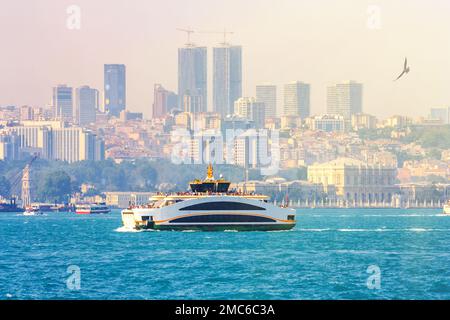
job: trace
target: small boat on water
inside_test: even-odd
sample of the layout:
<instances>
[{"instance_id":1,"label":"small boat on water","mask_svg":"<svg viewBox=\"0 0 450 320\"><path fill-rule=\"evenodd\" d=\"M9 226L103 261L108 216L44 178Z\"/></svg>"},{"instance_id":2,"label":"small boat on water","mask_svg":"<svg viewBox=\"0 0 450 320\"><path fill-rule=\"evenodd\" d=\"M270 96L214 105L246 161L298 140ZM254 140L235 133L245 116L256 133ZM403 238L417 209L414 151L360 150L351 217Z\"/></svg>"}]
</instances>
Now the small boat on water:
<instances>
[{"instance_id":1,"label":"small boat on water","mask_svg":"<svg viewBox=\"0 0 450 320\"><path fill-rule=\"evenodd\" d=\"M110 208L104 203L93 203L89 204L80 204L76 205L75 213L79 214L105 214L110 212Z\"/></svg>"},{"instance_id":2,"label":"small boat on water","mask_svg":"<svg viewBox=\"0 0 450 320\"><path fill-rule=\"evenodd\" d=\"M221 179L214 179L212 166L209 165L206 180L195 180L190 183L191 192L187 192L172 194L157 194L150 198L150 202L146 205L138 206L131 206L121 212L123 227L131 229L184 230L225 231L229 230L238 231L256 231L291 230L296 224L296 215L294 209L274 205L268 202L269 197L265 195L228 191L231 182Z\"/></svg>"},{"instance_id":3,"label":"small boat on water","mask_svg":"<svg viewBox=\"0 0 450 320\"><path fill-rule=\"evenodd\" d=\"M443 213L445 214L449 214L450 216L450 200L446 203L448 204L445 204L443 208Z\"/></svg>"},{"instance_id":4,"label":"small boat on water","mask_svg":"<svg viewBox=\"0 0 450 320\"><path fill-rule=\"evenodd\" d=\"M24 212L23 213L24 216L30 216L41 215L44 213L38 208L40 207L36 205L32 205L27 207L26 207Z\"/></svg>"}]
</instances>

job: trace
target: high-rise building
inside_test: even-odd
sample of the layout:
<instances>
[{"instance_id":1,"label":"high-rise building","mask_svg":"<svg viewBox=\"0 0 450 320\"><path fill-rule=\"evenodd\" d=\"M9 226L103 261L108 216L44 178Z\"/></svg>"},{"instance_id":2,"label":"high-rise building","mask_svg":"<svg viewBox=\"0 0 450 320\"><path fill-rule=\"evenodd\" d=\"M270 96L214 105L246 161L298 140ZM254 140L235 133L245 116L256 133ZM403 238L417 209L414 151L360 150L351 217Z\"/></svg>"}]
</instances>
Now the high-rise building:
<instances>
[{"instance_id":1,"label":"high-rise building","mask_svg":"<svg viewBox=\"0 0 450 320\"><path fill-rule=\"evenodd\" d=\"M343 115L346 120L350 120L353 114L362 113L362 99L363 85L354 81L347 81L349 82L338 83L328 87L327 90L327 114Z\"/></svg>"},{"instance_id":2,"label":"high-rise building","mask_svg":"<svg viewBox=\"0 0 450 320\"><path fill-rule=\"evenodd\" d=\"M267 84L256 85L256 100L265 104L265 114L266 118L274 118L278 116L277 107L277 88L275 85Z\"/></svg>"},{"instance_id":3,"label":"high-rise building","mask_svg":"<svg viewBox=\"0 0 450 320\"><path fill-rule=\"evenodd\" d=\"M20 120L23 121L34 120L34 115L33 108L29 106L22 106L20 109Z\"/></svg>"},{"instance_id":4,"label":"high-rise building","mask_svg":"<svg viewBox=\"0 0 450 320\"><path fill-rule=\"evenodd\" d=\"M0 134L0 160L19 160L19 151L20 145L18 136L14 133L6 134L8 133L3 132L1 133Z\"/></svg>"},{"instance_id":5,"label":"high-rise building","mask_svg":"<svg viewBox=\"0 0 450 320\"><path fill-rule=\"evenodd\" d=\"M240 132L233 137L232 141L227 141L227 146L225 150L225 155L227 163L247 168L254 168L268 166L268 136L259 132L254 129L250 129L243 132Z\"/></svg>"},{"instance_id":6,"label":"high-rise building","mask_svg":"<svg viewBox=\"0 0 450 320\"><path fill-rule=\"evenodd\" d=\"M430 109L429 119L437 119L441 121L443 125L444 124L450 124L450 107L436 107Z\"/></svg>"},{"instance_id":7,"label":"high-rise building","mask_svg":"<svg viewBox=\"0 0 450 320\"><path fill-rule=\"evenodd\" d=\"M177 108L178 103L177 99L177 95L173 92L167 90L160 84L154 84L154 101L152 111L152 118L163 118L166 114L171 112L172 110Z\"/></svg>"},{"instance_id":8,"label":"high-rise building","mask_svg":"<svg viewBox=\"0 0 450 320\"><path fill-rule=\"evenodd\" d=\"M199 112L207 112L207 51L206 47L197 47L193 45L190 45L183 48L178 48L178 93L179 107L182 111L185 96L201 96L201 106Z\"/></svg>"},{"instance_id":9,"label":"high-rise building","mask_svg":"<svg viewBox=\"0 0 450 320\"><path fill-rule=\"evenodd\" d=\"M299 81L295 81L284 85L284 115L289 116L298 116L304 119L310 115L310 85Z\"/></svg>"},{"instance_id":10,"label":"high-rise building","mask_svg":"<svg viewBox=\"0 0 450 320\"><path fill-rule=\"evenodd\" d=\"M103 140L97 138L95 134L78 127L73 127L69 128L55 129L52 132L52 159L66 161L70 163L79 161L88 160L96 161L100 160L104 160L104 144Z\"/></svg>"},{"instance_id":11,"label":"high-rise building","mask_svg":"<svg viewBox=\"0 0 450 320\"><path fill-rule=\"evenodd\" d=\"M213 98L214 112L221 114L223 118L234 113L234 102L242 96L242 46L231 46L225 42L219 47L215 47L213 51Z\"/></svg>"},{"instance_id":12,"label":"high-rise building","mask_svg":"<svg viewBox=\"0 0 450 320\"><path fill-rule=\"evenodd\" d=\"M265 118L265 104L262 102L257 102L256 98L250 97L252 98L246 97L242 97L235 101L234 108L235 114L239 116L247 119L254 122L255 128L264 128Z\"/></svg>"},{"instance_id":13,"label":"high-rise building","mask_svg":"<svg viewBox=\"0 0 450 320\"><path fill-rule=\"evenodd\" d=\"M104 64L104 107L106 112L115 117L119 117L121 111L126 109L126 69L125 65L121 64Z\"/></svg>"},{"instance_id":14,"label":"high-rise building","mask_svg":"<svg viewBox=\"0 0 450 320\"><path fill-rule=\"evenodd\" d=\"M86 160L91 160L95 161L104 159L105 150L104 149L104 141L91 132L79 127L69 127L59 126L51 122L46 122L32 121L30 126L26 125L11 127L9 131L9 135L14 136L19 148L19 158L21 154L38 154L40 158L52 160L58 160L72 162Z\"/></svg>"},{"instance_id":15,"label":"high-rise building","mask_svg":"<svg viewBox=\"0 0 450 320\"><path fill-rule=\"evenodd\" d=\"M99 91L88 86L83 86L76 89L76 100L75 109L76 121L79 125L83 125L96 122L96 113L99 107Z\"/></svg>"},{"instance_id":16,"label":"high-rise building","mask_svg":"<svg viewBox=\"0 0 450 320\"><path fill-rule=\"evenodd\" d=\"M183 108L184 112L193 113L193 114L197 114L202 112L202 104L203 100L201 96L187 95L186 94L183 98Z\"/></svg>"},{"instance_id":17,"label":"high-rise building","mask_svg":"<svg viewBox=\"0 0 450 320\"><path fill-rule=\"evenodd\" d=\"M70 122L73 121L73 92L72 87L68 87L67 85L59 85L53 88L53 98L54 116L55 118Z\"/></svg>"},{"instance_id":18,"label":"high-rise building","mask_svg":"<svg viewBox=\"0 0 450 320\"><path fill-rule=\"evenodd\" d=\"M154 87L154 97L152 109L152 118L160 118L164 116L167 112L166 103L166 96L167 90L160 84L155 84Z\"/></svg>"}]
</instances>

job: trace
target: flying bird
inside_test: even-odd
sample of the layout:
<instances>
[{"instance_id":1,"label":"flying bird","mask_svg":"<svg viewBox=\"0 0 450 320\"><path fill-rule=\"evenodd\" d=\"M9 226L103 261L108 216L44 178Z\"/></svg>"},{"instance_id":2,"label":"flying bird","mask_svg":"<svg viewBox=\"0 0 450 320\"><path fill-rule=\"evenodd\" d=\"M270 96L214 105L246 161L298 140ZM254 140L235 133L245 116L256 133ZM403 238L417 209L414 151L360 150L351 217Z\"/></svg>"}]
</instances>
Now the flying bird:
<instances>
[{"instance_id":1,"label":"flying bird","mask_svg":"<svg viewBox=\"0 0 450 320\"><path fill-rule=\"evenodd\" d=\"M396 81L402 77L404 75L408 73L409 73L410 69L407 63L407 59L405 56L404 67L404 68L402 72L394 81Z\"/></svg>"}]
</instances>

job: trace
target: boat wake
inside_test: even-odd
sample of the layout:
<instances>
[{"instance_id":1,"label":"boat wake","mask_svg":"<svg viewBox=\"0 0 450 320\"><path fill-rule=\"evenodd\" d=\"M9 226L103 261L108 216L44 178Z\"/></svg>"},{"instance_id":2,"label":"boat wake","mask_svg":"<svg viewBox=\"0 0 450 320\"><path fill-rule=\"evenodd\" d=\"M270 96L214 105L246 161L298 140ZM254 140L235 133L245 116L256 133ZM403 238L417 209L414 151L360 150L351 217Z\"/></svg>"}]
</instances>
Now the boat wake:
<instances>
[{"instance_id":1,"label":"boat wake","mask_svg":"<svg viewBox=\"0 0 450 320\"><path fill-rule=\"evenodd\" d=\"M373 229L353 228L343 228L335 229L325 228L321 229L313 228L307 228L297 229L298 231L305 232L325 232L327 231L331 232L335 231L340 232L422 232L445 231L450 231L450 229L445 229L425 228L421 228L418 227L414 228L401 228L397 229L393 228L377 228Z\"/></svg>"},{"instance_id":2,"label":"boat wake","mask_svg":"<svg viewBox=\"0 0 450 320\"><path fill-rule=\"evenodd\" d=\"M116 232L133 233L142 232L145 230L138 230L131 228L123 226L121 227L120 227L114 230Z\"/></svg>"}]
</instances>

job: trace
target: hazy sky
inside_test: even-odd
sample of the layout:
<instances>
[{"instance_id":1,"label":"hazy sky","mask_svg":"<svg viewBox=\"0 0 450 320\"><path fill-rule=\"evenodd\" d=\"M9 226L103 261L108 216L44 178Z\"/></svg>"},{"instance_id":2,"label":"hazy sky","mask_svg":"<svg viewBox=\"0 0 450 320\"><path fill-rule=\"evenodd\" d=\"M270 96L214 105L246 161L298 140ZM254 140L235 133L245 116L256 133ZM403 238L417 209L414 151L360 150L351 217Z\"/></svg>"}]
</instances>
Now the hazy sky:
<instances>
[{"instance_id":1,"label":"hazy sky","mask_svg":"<svg viewBox=\"0 0 450 320\"><path fill-rule=\"evenodd\" d=\"M282 106L282 85L294 79L310 83L312 113L323 113L326 107L326 86L333 82L351 79L364 83L364 111L379 116L385 116L397 113L412 115L427 115L430 106L450 105L450 0L444 0L302 0L156 0L0 0L0 105L47 105L51 100L51 87L62 82L75 87L85 84L103 89L103 63L122 63L127 65L127 105L130 110L143 112L149 115L153 98L153 83L161 83L168 89L177 91L177 48L185 44L186 36L175 28L189 26L197 30L221 30L225 27L235 33L230 39L232 43L243 45L243 96L254 96L256 83L271 82L278 85L279 106ZM71 30L66 27L67 9L71 4L81 7L81 30ZM197 44L212 47L223 38L217 34L195 34L191 37ZM405 55L410 62L411 72L398 82L392 82L401 71ZM369 26L377 26L368 11L369 5L380 8L380 30ZM208 94L212 98L211 73L209 73ZM209 50L209 66L213 50Z\"/></svg>"}]
</instances>

